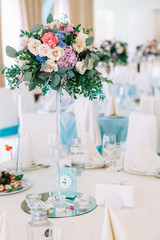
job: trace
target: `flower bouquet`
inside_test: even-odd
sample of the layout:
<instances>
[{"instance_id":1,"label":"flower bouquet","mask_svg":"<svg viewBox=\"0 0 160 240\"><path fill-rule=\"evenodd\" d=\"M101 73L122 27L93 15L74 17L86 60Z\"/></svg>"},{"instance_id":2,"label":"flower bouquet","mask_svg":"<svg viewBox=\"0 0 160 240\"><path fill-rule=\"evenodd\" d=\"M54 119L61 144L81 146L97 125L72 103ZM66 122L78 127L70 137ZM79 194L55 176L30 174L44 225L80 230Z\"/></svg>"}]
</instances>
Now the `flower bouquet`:
<instances>
[{"instance_id":1,"label":"flower bouquet","mask_svg":"<svg viewBox=\"0 0 160 240\"><path fill-rule=\"evenodd\" d=\"M149 41L145 43L145 44L141 46L142 50L142 55L145 59L149 59L147 58L151 56L153 57L157 57L160 56L160 44L157 44L159 43L155 40L151 41Z\"/></svg>"},{"instance_id":2,"label":"flower bouquet","mask_svg":"<svg viewBox=\"0 0 160 240\"><path fill-rule=\"evenodd\" d=\"M1 71L7 79L11 89L18 88L21 83L26 82L30 92L37 87L39 87L45 95L49 89L57 90L57 108L56 112L57 120L57 134L56 138L57 142L56 147L57 161L59 176L57 183L58 187L58 198L55 205L59 207L66 207L61 203L60 192L60 169L59 165L60 155L60 100L61 90L63 89L68 92L68 94L76 99L78 94L83 94L84 97L89 97L90 101L97 98L103 100L105 97L102 91L103 85L103 81L105 82L112 83L108 79L103 77L101 73L96 68L100 59L98 58L99 51L92 46L94 38L88 36L92 29L84 30L86 29L81 29L81 23L76 27L68 23L65 15L62 21L54 20L52 14L49 14L46 25L38 25L33 26L31 32L21 30L22 50L16 51L13 47L7 46L6 48L6 52L8 56L15 59L16 63L10 67L2 66Z\"/></svg>"},{"instance_id":3,"label":"flower bouquet","mask_svg":"<svg viewBox=\"0 0 160 240\"><path fill-rule=\"evenodd\" d=\"M128 63L127 58L128 60L127 51L127 43L122 42L118 40L112 39L114 40L104 40L100 46L100 60L101 62L107 64L108 66L110 62L113 62L115 66L117 64L124 65Z\"/></svg>"},{"instance_id":4,"label":"flower bouquet","mask_svg":"<svg viewBox=\"0 0 160 240\"><path fill-rule=\"evenodd\" d=\"M8 46L6 48L6 54L10 57L15 59L16 63L9 68L5 66L1 66L1 71L5 76L11 89L18 87L21 82L26 82L28 85L29 91L34 90L38 85L44 94L51 88L54 90L65 89L71 97L77 98L76 94L82 94L91 99L97 98L97 94L100 99L105 99L101 88L103 87L102 82L110 82L105 78L95 69L99 62L98 51L92 46L94 38L88 36L92 29L84 30L86 29L80 29L81 25L75 27L67 22L65 15L63 21L54 20L52 14L49 14L46 25L37 25L33 26L31 32L29 32L22 30L20 35L22 48L21 50L17 51L12 47Z\"/></svg>"}]
</instances>

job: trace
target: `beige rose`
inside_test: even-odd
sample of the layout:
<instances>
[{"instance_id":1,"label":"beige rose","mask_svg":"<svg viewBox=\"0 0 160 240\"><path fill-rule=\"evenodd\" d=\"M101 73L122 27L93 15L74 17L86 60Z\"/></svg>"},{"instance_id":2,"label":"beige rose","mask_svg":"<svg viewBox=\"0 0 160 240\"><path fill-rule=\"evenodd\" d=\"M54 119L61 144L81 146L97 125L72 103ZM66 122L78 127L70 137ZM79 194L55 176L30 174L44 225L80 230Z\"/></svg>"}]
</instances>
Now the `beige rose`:
<instances>
[{"instance_id":1,"label":"beige rose","mask_svg":"<svg viewBox=\"0 0 160 240\"><path fill-rule=\"evenodd\" d=\"M123 53L124 49L124 47L121 47L119 48L115 51L119 54Z\"/></svg>"},{"instance_id":2,"label":"beige rose","mask_svg":"<svg viewBox=\"0 0 160 240\"><path fill-rule=\"evenodd\" d=\"M54 60L50 59L49 58L46 62L46 66L44 70L45 72L49 72L56 71L54 72L58 71L58 66L55 62Z\"/></svg>"},{"instance_id":3,"label":"beige rose","mask_svg":"<svg viewBox=\"0 0 160 240\"><path fill-rule=\"evenodd\" d=\"M41 44L41 41L40 41L36 39L30 39L30 43L28 44L28 48L30 52L36 56L39 54L38 49Z\"/></svg>"},{"instance_id":4,"label":"beige rose","mask_svg":"<svg viewBox=\"0 0 160 240\"><path fill-rule=\"evenodd\" d=\"M56 20L46 25L50 31L51 30L52 30L55 24L57 26L57 30L61 29L60 28L61 23L58 21Z\"/></svg>"},{"instance_id":5,"label":"beige rose","mask_svg":"<svg viewBox=\"0 0 160 240\"><path fill-rule=\"evenodd\" d=\"M44 57L48 55L48 53L51 49L48 45L44 44L41 44L38 48L38 54L40 57Z\"/></svg>"},{"instance_id":6,"label":"beige rose","mask_svg":"<svg viewBox=\"0 0 160 240\"><path fill-rule=\"evenodd\" d=\"M73 44L74 49L78 52L78 53L83 52L86 47L86 45L85 41L88 37L88 35L83 33L84 32L79 32L78 35L75 40L77 42Z\"/></svg>"},{"instance_id":7,"label":"beige rose","mask_svg":"<svg viewBox=\"0 0 160 240\"><path fill-rule=\"evenodd\" d=\"M21 39L21 45L23 48L27 48L30 41L30 38L29 37L25 35L25 37L24 35Z\"/></svg>"},{"instance_id":8,"label":"beige rose","mask_svg":"<svg viewBox=\"0 0 160 240\"><path fill-rule=\"evenodd\" d=\"M20 59L20 55L18 58L18 62L19 67L23 67L22 66L29 63L29 61L27 60L20 60L19 57Z\"/></svg>"},{"instance_id":9,"label":"beige rose","mask_svg":"<svg viewBox=\"0 0 160 240\"><path fill-rule=\"evenodd\" d=\"M89 59L87 70L88 69L89 70L93 69L93 64L95 60L92 58Z\"/></svg>"},{"instance_id":10,"label":"beige rose","mask_svg":"<svg viewBox=\"0 0 160 240\"><path fill-rule=\"evenodd\" d=\"M117 41L115 45L115 46L117 49L121 47L121 46L119 41Z\"/></svg>"},{"instance_id":11,"label":"beige rose","mask_svg":"<svg viewBox=\"0 0 160 240\"><path fill-rule=\"evenodd\" d=\"M53 59L55 61L57 61L64 56L64 49L60 47L56 47L52 49L48 52L48 58Z\"/></svg>"},{"instance_id":12,"label":"beige rose","mask_svg":"<svg viewBox=\"0 0 160 240\"><path fill-rule=\"evenodd\" d=\"M76 67L80 74L83 75L87 69L84 64L84 60L80 61L78 61L76 65Z\"/></svg>"}]
</instances>

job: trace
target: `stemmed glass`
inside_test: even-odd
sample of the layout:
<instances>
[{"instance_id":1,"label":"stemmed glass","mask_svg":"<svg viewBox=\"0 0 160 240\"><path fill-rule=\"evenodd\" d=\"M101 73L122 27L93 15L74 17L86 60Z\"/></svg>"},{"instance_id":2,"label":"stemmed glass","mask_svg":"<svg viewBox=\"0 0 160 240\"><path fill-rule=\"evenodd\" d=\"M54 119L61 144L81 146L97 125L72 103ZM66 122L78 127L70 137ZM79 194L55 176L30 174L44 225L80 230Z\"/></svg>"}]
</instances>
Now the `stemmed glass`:
<instances>
[{"instance_id":1,"label":"stemmed glass","mask_svg":"<svg viewBox=\"0 0 160 240\"><path fill-rule=\"evenodd\" d=\"M115 162L116 145L116 138L115 134L111 134L107 135L103 135L103 141L102 152L102 156L106 159L106 163L110 165L110 166L114 164Z\"/></svg>"}]
</instances>

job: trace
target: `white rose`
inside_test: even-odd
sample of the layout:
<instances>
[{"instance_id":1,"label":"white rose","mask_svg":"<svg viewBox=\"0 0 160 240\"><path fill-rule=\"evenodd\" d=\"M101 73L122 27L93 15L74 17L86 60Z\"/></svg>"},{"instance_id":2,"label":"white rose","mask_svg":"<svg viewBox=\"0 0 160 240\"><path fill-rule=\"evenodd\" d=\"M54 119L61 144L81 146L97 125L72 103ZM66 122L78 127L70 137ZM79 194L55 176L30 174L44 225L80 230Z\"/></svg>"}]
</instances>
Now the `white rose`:
<instances>
[{"instance_id":1,"label":"white rose","mask_svg":"<svg viewBox=\"0 0 160 240\"><path fill-rule=\"evenodd\" d=\"M24 35L21 39L21 45L23 48L27 48L28 45L30 41L30 38L28 36Z\"/></svg>"},{"instance_id":2,"label":"white rose","mask_svg":"<svg viewBox=\"0 0 160 240\"><path fill-rule=\"evenodd\" d=\"M54 60L50 59L49 58L46 62L46 66L44 70L45 72L49 72L56 71L54 72L58 71L58 66L55 62Z\"/></svg>"},{"instance_id":3,"label":"white rose","mask_svg":"<svg viewBox=\"0 0 160 240\"><path fill-rule=\"evenodd\" d=\"M18 62L19 67L23 67L22 66L29 63L29 61L27 60L20 60L19 57L20 59L20 55L18 58Z\"/></svg>"},{"instance_id":4,"label":"white rose","mask_svg":"<svg viewBox=\"0 0 160 240\"><path fill-rule=\"evenodd\" d=\"M84 60L80 61L78 61L76 65L76 67L80 74L83 75L87 69L84 64Z\"/></svg>"},{"instance_id":5,"label":"white rose","mask_svg":"<svg viewBox=\"0 0 160 240\"><path fill-rule=\"evenodd\" d=\"M60 28L61 23L57 20L56 20L52 22L48 24L47 25L48 29L52 30L55 24L57 26L57 30L61 29Z\"/></svg>"},{"instance_id":6,"label":"white rose","mask_svg":"<svg viewBox=\"0 0 160 240\"><path fill-rule=\"evenodd\" d=\"M87 69L89 70L93 69L93 64L95 60L96 59L90 58L89 60Z\"/></svg>"},{"instance_id":7,"label":"white rose","mask_svg":"<svg viewBox=\"0 0 160 240\"><path fill-rule=\"evenodd\" d=\"M52 49L48 52L48 58L53 59L55 61L57 61L64 56L64 49L60 47L56 47Z\"/></svg>"},{"instance_id":8,"label":"white rose","mask_svg":"<svg viewBox=\"0 0 160 240\"><path fill-rule=\"evenodd\" d=\"M121 47L119 48L115 51L119 54L123 53L124 49L124 47Z\"/></svg>"},{"instance_id":9,"label":"white rose","mask_svg":"<svg viewBox=\"0 0 160 240\"><path fill-rule=\"evenodd\" d=\"M41 44L38 48L38 54L40 57L44 57L48 55L48 51L49 52L51 48L47 45L45 44Z\"/></svg>"},{"instance_id":10,"label":"white rose","mask_svg":"<svg viewBox=\"0 0 160 240\"><path fill-rule=\"evenodd\" d=\"M121 46L119 41L117 41L115 45L115 46L117 49L121 47Z\"/></svg>"},{"instance_id":11,"label":"white rose","mask_svg":"<svg viewBox=\"0 0 160 240\"><path fill-rule=\"evenodd\" d=\"M38 55L38 48L41 44L41 41L40 41L36 39L30 39L30 41L28 45L28 48L30 52L36 56Z\"/></svg>"},{"instance_id":12,"label":"white rose","mask_svg":"<svg viewBox=\"0 0 160 240\"><path fill-rule=\"evenodd\" d=\"M83 52L86 47L86 42L85 41L88 37L88 35L83 33L84 32L79 32L75 40L77 42L73 44L74 49L78 52L78 53Z\"/></svg>"}]
</instances>

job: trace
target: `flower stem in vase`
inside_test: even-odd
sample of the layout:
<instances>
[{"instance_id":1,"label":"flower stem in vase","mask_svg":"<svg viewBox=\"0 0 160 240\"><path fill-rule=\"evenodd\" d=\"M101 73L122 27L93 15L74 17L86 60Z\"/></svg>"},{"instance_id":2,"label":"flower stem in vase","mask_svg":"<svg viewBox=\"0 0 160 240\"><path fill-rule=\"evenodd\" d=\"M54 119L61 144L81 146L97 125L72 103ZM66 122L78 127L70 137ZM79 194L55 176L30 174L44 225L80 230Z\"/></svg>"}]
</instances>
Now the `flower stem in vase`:
<instances>
[{"instance_id":1,"label":"flower stem in vase","mask_svg":"<svg viewBox=\"0 0 160 240\"><path fill-rule=\"evenodd\" d=\"M56 94L56 125L57 125L56 132L56 137L57 141L56 148L56 156L57 168L56 175L57 173L56 184L56 198L57 199L53 200L53 205L55 208L59 208L64 209L68 206L61 197L60 188L60 153L61 139L60 122L60 105L61 89L59 89Z\"/></svg>"}]
</instances>

